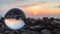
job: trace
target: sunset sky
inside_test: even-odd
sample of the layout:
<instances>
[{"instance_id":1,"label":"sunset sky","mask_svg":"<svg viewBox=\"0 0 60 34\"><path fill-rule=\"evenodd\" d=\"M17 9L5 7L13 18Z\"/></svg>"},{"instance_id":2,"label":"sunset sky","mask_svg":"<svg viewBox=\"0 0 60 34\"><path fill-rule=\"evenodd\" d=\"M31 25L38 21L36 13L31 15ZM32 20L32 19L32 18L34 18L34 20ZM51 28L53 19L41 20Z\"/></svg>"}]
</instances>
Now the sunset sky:
<instances>
[{"instance_id":1,"label":"sunset sky","mask_svg":"<svg viewBox=\"0 0 60 34\"><path fill-rule=\"evenodd\" d=\"M23 10L26 15L32 17L30 16L34 17L47 16L49 16L60 17L59 14L60 16L60 0L0 0L0 13L3 17L4 16L6 12L12 8L18 8ZM4 13L4 14L3 15L3 13Z\"/></svg>"}]
</instances>

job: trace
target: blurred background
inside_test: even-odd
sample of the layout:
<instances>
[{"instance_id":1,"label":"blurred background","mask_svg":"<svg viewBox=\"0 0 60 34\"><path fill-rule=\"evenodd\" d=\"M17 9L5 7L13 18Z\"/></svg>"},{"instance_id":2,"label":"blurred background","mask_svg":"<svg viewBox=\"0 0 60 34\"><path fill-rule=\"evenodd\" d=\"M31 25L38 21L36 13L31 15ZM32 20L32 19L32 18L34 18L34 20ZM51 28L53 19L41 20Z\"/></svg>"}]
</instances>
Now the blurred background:
<instances>
[{"instance_id":1,"label":"blurred background","mask_svg":"<svg viewBox=\"0 0 60 34\"><path fill-rule=\"evenodd\" d=\"M41 18L46 16L47 17L51 17L60 18L60 0L0 0L0 14L3 18L4 17L7 11L13 8L18 8L23 10L27 18L29 17L32 18L37 18L41 17Z\"/></svg>"}]
</instances>

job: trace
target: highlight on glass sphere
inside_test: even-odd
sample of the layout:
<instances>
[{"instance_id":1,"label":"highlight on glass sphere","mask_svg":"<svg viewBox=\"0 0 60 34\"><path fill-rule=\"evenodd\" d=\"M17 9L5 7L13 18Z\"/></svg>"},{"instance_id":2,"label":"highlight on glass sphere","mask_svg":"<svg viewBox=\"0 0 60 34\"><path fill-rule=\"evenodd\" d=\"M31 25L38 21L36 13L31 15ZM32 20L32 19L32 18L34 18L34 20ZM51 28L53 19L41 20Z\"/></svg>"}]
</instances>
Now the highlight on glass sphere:
<instances>
[{"instance_id":1,"label":"highlight on glass sphere","mask_svg":"<svg viewBox=\"0 0 60 34\"><path fill-rule=\"evenodd\" d=\"M24 22L25 16L24 12L20 9L16 8L12 8L14 9L11 9L6 13L4 21L5 21L5 25L9 28L13 30L15 30L23 28L25 24Z\"/></svg>"}]
</instances>

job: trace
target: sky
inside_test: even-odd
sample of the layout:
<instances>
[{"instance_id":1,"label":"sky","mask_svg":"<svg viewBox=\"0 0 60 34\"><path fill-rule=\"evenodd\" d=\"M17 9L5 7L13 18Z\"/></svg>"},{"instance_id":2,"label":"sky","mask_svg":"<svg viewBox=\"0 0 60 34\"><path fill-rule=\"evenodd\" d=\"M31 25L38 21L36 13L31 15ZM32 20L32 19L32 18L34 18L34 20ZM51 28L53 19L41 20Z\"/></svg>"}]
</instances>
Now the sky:
<instances>
[{"instance_id":1,"label":"sky","mask_svg":"<svg viewBox=\"0 0 60 34\"><path fill-rule=\"evenodd\" d=\"M26 16L31 17L39 17L44 16L45 17L46 16L51 17L49 16L56 17L60 17L60 0L0 0L0 12L1 16L4 16L8 10L12 9L13 8L18 8L23 10L26 15Z\"/></svg>"}]
</instances>

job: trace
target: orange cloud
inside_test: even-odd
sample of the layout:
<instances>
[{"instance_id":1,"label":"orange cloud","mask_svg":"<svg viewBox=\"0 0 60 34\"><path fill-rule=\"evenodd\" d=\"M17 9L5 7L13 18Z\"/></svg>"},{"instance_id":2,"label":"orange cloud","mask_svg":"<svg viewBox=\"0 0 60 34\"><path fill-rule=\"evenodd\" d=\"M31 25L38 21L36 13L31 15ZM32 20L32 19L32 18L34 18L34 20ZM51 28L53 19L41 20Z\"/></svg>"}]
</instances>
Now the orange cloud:
<instances>
[{"instance_id":1,"label":"orange cloud","mask_svg":"<svg viewBox=\"0 0 60 34\"><path fill-rule=\"evenodd\" d=\"M49 6L46 5L37 5L33 6L25 7L23 8L26 13L30 15L37 16L39 15L50 14L48 15L53 14L60 14L60 9L56 8L55 9L53 4L53 7L52 7L48 5ZM47 6L47 8L45 7Z\"/></svg>"}]
</instances>

